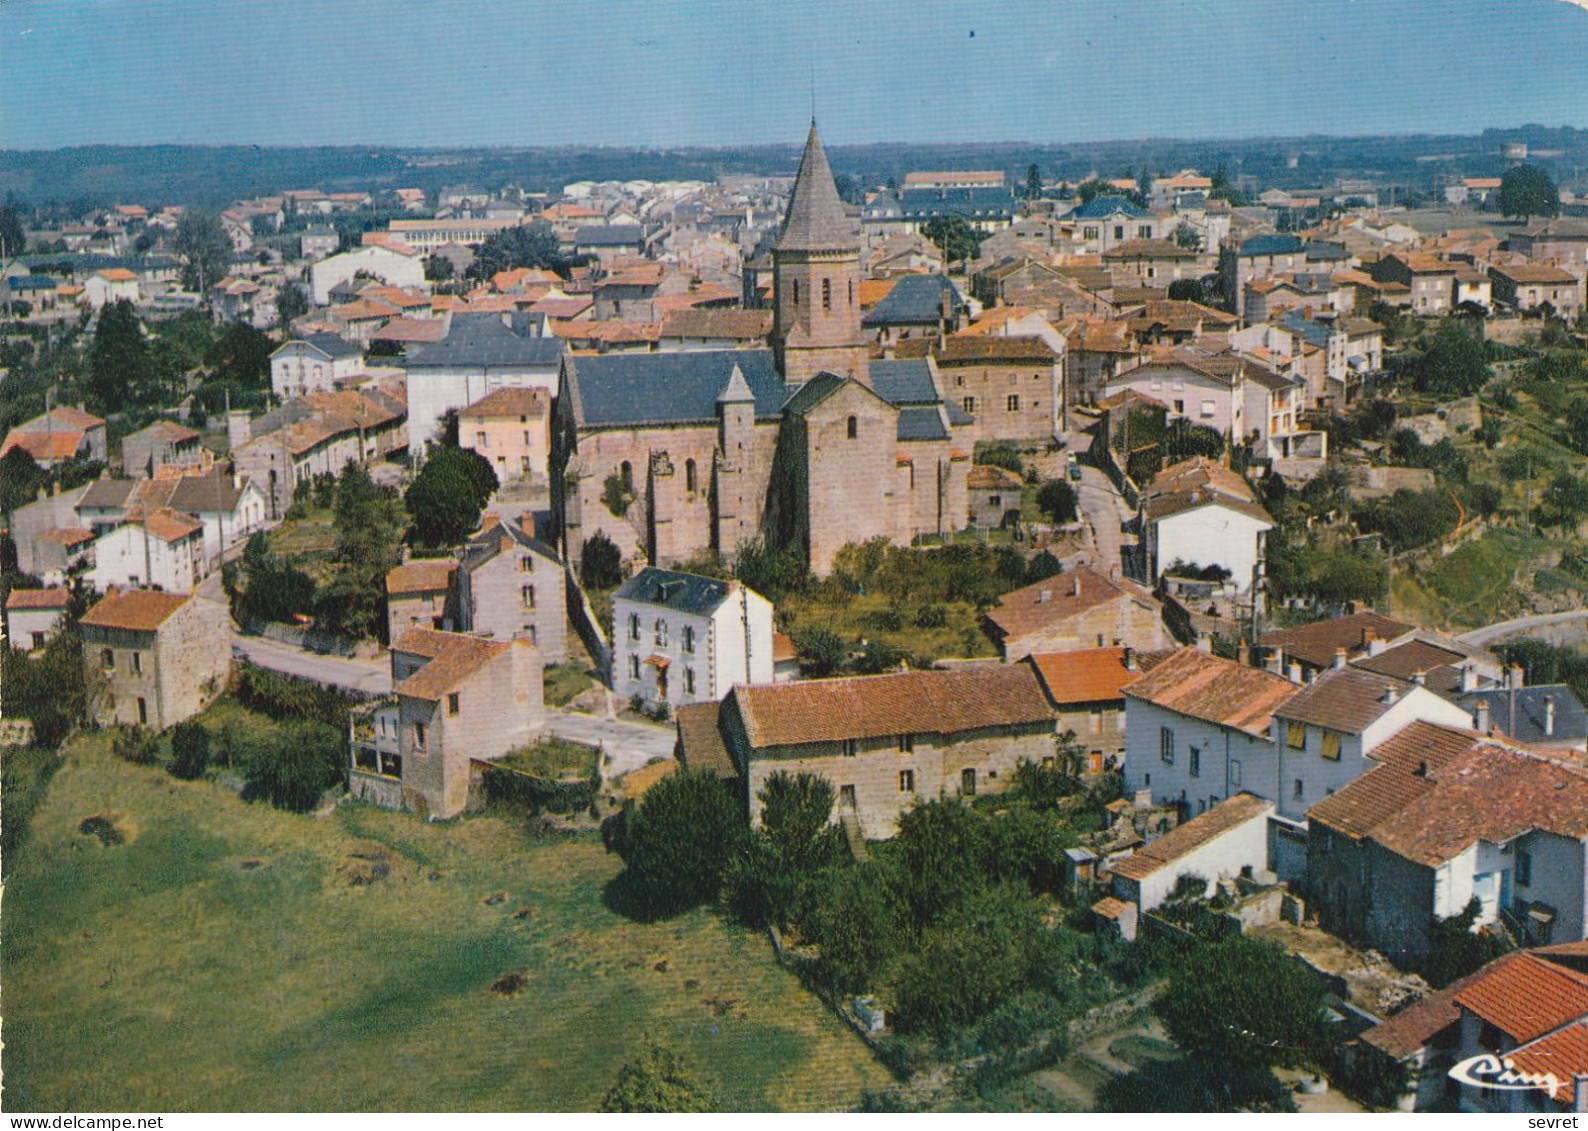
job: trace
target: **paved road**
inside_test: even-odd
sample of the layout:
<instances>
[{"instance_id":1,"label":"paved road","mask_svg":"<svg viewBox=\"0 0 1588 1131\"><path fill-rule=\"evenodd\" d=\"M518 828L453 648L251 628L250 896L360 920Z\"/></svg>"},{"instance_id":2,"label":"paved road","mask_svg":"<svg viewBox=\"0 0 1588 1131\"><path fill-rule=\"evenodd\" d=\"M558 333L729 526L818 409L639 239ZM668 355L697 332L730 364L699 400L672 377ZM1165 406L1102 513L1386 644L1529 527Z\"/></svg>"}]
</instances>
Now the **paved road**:
<instances>
[{"instance_id":1,"label":"paved road","mask_svg":"<svg viewBox=\"0 0 1588 1131\"><path fill-rule=\"evenodd\" d=\"M672 725L653 725L552 710L547 715L546 730L559 737L589 744L599 744L607 757L603 775L609 779L621 776L659 757L669 759L673 757L676 731Z\"/></svg>"},{"instance_id":2,"label":"paved road","mask_svg":"<svg viewBox=\"0 0 1588 1131\"><path fill-rule=\"evenodd\" d=\"M318 654L264 638L234 633L232 639L234 653L240 653L260 667L365 694L378 696L390 693L392 686L389 660L359 660Z\"/></svg>"},{"instance_id":3,"label":"paved road","mask_svg":"<svg viewBox=\"0 0 1588 1131\"><path fill-rule=\"evenodd\" d=\"M1121 529L1122 522L1129 517L1124 508L1123 500L1105 474L1097 468L1089 465L1081 465L1082 475L1077 491L1079 507L1092 533L1094 549L1090 563L1093 569L1107 576L1114 567L1121 565L1121 549L1124 539Z\"/></svg>"},{"instance_id":4,"label":"paved road","mask_svg":"<svg viewBox=\"0 0 1588 1131\"><path fill-rule=\"evenodd\" d=\"M1461 635L1457 639L1465 643L1477 646L1484 646L1507 637L1538 629L1588 622L1588 610L1575 610L1559 613L1530 615L1495 623Z\"/></svg>"}]
</instances>

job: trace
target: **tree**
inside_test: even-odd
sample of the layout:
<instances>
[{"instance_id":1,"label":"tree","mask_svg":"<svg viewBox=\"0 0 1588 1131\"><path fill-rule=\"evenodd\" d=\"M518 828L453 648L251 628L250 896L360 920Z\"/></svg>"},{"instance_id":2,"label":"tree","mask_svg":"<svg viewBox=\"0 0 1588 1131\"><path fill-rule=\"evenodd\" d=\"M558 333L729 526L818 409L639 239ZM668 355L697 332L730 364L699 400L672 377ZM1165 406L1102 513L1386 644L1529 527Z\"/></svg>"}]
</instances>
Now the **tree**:
<instances>
[{"instance_id":1,"label":"tree","mask_svg":"<svg viewBox=\"0 0 1588 1131\"><path fill-rule=\"evenodd\" d=\"M183 263L182 282L184 289L204 294L229 272L232 250L232 245L219 217L215 213L199 209L189 209L181 216L172 239L172 250Z\"/></svg>"},{"instance_id":2,"label":"tree","mask_svg":"<svg viewBox=\"0 0 1588 1131\"><path fill-rule=\"evenodd\" d=\"M35 500L39 489L49 482L49 474L37 464L32 455L21 444L11 448L0 460L0 511L6 514Z\"/></svg>"},{"instance_id":3,"label":"tree","mask_svg":"<svg viewBox=\"0 0 1588 1131\"><path fill-rule=\"evenodd\" d=\"M349 460L337 482L333 522L335 537L332 559L337 568L331 580L317 595L314 608L317 625L332 633L359 639L379 639L384 623L385 576L402 561L401 540L404 527L401 504L392 494L375 484L363 467Z\"/></svg>"},{"instance_id":4,"label":"tree","mask_svg":"<svg viewBox=\"0 0 1588 1131\"><path fill-rule=\"evenodd\" d=\"M669 917L716 899L727 863L737 853L747 830L738 804L723 780L712 772L680 770L652 786L638 806L626 806L611 840L626 866L622 882L631 907L643 917Z\"/></svg>"},{"instance_id":5,"label":"tree","mask_svg":"<svg viewBox=\"0 0 1588 1131\"><path fill-rule=\"evenodd\" d=\"M277 324L284 328L289 327L292 322L308 313L309 305L307 297L301 285L294 282L285 282L278 291L277 304Z\"/></svg>"},{"instance_id":6,"label":"tree","mask_svg":"<svg viewBox=\"0 0 1588 1131\"><path fill-rule=\"evenodd\" d=\"M560 241L548 222L538 221L504 230L493 234L476 249L476 257L466 273L473 279L489 279L499 272L519 268L551 268L561 264Z\"/></svg>"},{"instance_id":7,"label":"tree","mask_svg":"<svg viewBox=\"0 0 1588 1131\"><path fill-rule=\"evenodd\" d=\"M813 678L824 678L836 675L844 668L848 658L848 646L840 636L825 628L796 629L792 637L799 660L802 673Z\"/></svg>"},{"instance_id":8,"label":"tree","mask_svg":"<svg viewBox=\"0 0 1588 1131\"><path fill-rule=\"evenodd\" d=\"M213 379L231 383L243 388L266 388L270 382L270 355L277 346L269 335L244 322L238 321L228 326L218 341L206 352L205 363L213 368Z\"/></svg>"},{"instance_id":9,"label":"tree","mask_svg":"<svg viewBox=\"0 0 1588 1131\"><path fill-rule=\"evenodd\" d=\"M776 853L790 865L807 871L825 864L833 858L838 847L837 830L831 823L835 798L832 787L824 778L811 774L795 774L779 771L769 777L757 795L762 805L760 830Z\"/></svg>"},{"instance_id":10,"label":"tree","mask_svg":"<svg viewBox=\"0 0 1588 1131\"><path fill-rule=\"evenodd\" d=\"M1520 164L1506 171L1502 178L1498 196L1498 201L1503 215L1519 217L1524 223L1534 216L1555 217L1559 211L1559 195L1557 187L1543 169L1529 164Z\"/></svg>"},{"instance_id":11,"label":"tree","mask_svg":"<svg viewBox=\"0 0 1588 1131\"><path fill-rule=\"evenodd\" d=\"M486 461L476 453L458 448L440 447L435 449L405 495L405 504L412 520L414 540L419 544L429 546L455 546L478 527L483 509L497 485L495 474Z\"/></svg>"},{"instance_id":12,"label":"tree","mask_svg":"<svg viewBox=\"0 0 1588 1131\"><path fill-rule=\"evenodd\" d=\"M966 262L977 255L984 237L963 217L953 214L940 214L932 217L921 227L921 235L938 247L948 261Z\"/></svg>"},{"instance_id":13,"label":"tree","mask_svg":"<svg viewBox=\"0 0 1588 1131\"><path fill-rule=\"evenodd\" d=\"M433 283L442 283L451 281L456 275L455 265L448 257L439 255L431 255L424 260L424 275L427 280Z\"/></svg>"},{"instance_id":14,"label":"tree","mask_svg":"<svg viewBox=\"0 0 1588 1131\"><path fill-rule=\"evenodd\" d=\"M1177 418L1165 426L1163 440L1164 455L1171 464L1199 456L1210 459L1219 459L1223 454L1225 446L1224 438L1217 430L1207 426L1194 423L1184 418Z\"/></svg>"},{"instance_id":15,"label":"tree","mask_svg":"<svg viewBox=\"0 0 1588 1131\"><path fill-rule=\"evenodd\" d=\"M1202 235L1192 224L1182 219L1178 224L1173 235L1174 242L1179 246L1194 252L1202 250ZM1194 280L1177 280L1177 282L1197 282ZM1200 291L1200 282L1198 286Z\"/></svg>"},{"instance_id":16,"label":"tree","mask_svg":"<svg viewBox=\"0 0 1588 1131\"><path fill-rule=\"evenodd\" d=\"M326 790L342 779L345 768L345 739L339 730L325 723L301 721L284 725L253 747L245 769L244 801L267 800L276 807L296 812L306 812L316 806Z\"/></svg>"},{"instance_id":17,"label":"tree","mask_svg":"<svg viewBox=\"0 0 1588 1131\"><path fill-rule=\"evenodd\" d=\"M1555 475L1543 492L1542 503L1543 513L1540 519L1540 525L1568 532L1575 530L1584 517L1588 515L1588 481L1581 480L1566 472L1560 472Z\"/></svg>"},{"instance_id":18,"label":"tree","mask_svg":"<svg viewBox=\"0 0 1588 1131\"><path fill-rule=\"evenodd\" d=\"M1202 945L1189 952L1171 972L1168 987L1154 1005L1173 1041L1206 1063L1234 1069L1315 1064L1327 1054L1331 1041L1323 1005L1324 985L1281 948L1270 943L1241 937Z\"/></svg>"},{"instance_id":19,"label":"tree","mask_svg":"<svg viewBox=\"0 0 1588 1131\"><path fill-rule=\"evenodd\" d=\"M131 300L120 299L101 310L89 359L89 387L91 400L98 409L108 413L143 398L152 376L149 349L139 317Z\"/></svg>"},{"instance_id":20,"label":"tree","mask_svg":"<svg viewBox=\"0 0 1588 1131\"><path fill-rule=\"evenodd\" d=\"M1076 196L1083 205L1091 201L1100 195L1107 195L1112 188L1096 178L1091 178L1079 185L1076 191Z\"/></svg>"},{"instance_id":21,"label":"tree","mask_svg":"<svg viewBox=\"0 0 1588 1131\"><path fill-rule=\"evenodd\" d=\"M1456 321L1446 321L1429 339L1420 356L1413 362L1415 383L1419 389L1453 397L1469 396L1479 392L1491 377L1486 349L1482 340L1467 327Z\"/></svg>"},{"instance_id":22,"label":"tree","mask_svg":"<svg viewBox=\"0 0 1588 1131\"><path fill-rule=\"evenodd\" d=\"M25 230L16 209L8 204L0 207L0 264L5 264L9 259L22 253L26 246Z\"/></svg>"},{"instance_id":23,"label":"tree","mask_svg":"<svg viewBox=\"0 0 1588 1131\"><path fill-rule=\"evenodd\" d=\"M803 589L809 580L808 570L799 556L790 550L759 537L741 544L736 553L734 567L735 576L751 589L771 599L794 594Z\"/></svg>"},{"instance_id":24,"label":"tree","mask_svg":"<svg viewBox=\"0 0 1588 1131\"><path fill-rule=\"evenodd\" d=\"M602 1100L601 1111L610 1113L709 1113L716 1109L715 1091L699 1075L693 1064L678 1054L653 1044L648 1044L621 1068L617 1080Z\"/></svg>"},{"instance_id":25,"label":"tree","mask_svg":"<svg viewBox=\"0 0 1588 1131\"><path fill-rule=\"evenodd\" d=\"M169 770L175 777L191 780L202 777L209 764L210 754L210 738L208 730L198 721L187 720L174 727L171 734L172 761Z\"/></svg>"},{"instance_id":26,"label":"tree","mask_svg":"<svg viewBox=\"0 0 1588 1131\"><path fill-rule=\"evenodd\" d=\"M1435 988L1441 988L1476 971L1510 949L1502 934L1473 932L1472 928L1482 910L1481 902L1474 896L1459 915L1437 920L1430 932L1430 949L1421 972Z\"/></svg>"},{"instance_id":27,"label":"tree","mask_svg":"<svg viewBox=\"0 0 1588 1131\"><path fill-rule=\"evenodd\" d=\"M1043 184L1040 166L1034 162L1028 166L1026 181L1026 196L1028 200L1035 200L1040 199L1043 193Z\"/></svg>"},{"instance_id":28,"label":"tree","mask_svg":"<svg viewBox=\"0 0 1588 1131\"><path fill-rule=\"evenodd\" d=\"M1043 483L1037 493L1037 506L1057 525L1076 521L1078 500L1077 494L1071 483L1063 479L1050 479Z\"/></svg>"},{"instance_id":29,"label":"tree","mask_svg":"<svg viewBox=\"0 0 1588 1131\"><path fill-rule=\"evenodd\" d=\"M598 529L595 534L586 541L580 564L580 581L586 590L605 590L614 588L623 582L623 561L621 552L614 542Z\"/></svg>"}]
</instances>

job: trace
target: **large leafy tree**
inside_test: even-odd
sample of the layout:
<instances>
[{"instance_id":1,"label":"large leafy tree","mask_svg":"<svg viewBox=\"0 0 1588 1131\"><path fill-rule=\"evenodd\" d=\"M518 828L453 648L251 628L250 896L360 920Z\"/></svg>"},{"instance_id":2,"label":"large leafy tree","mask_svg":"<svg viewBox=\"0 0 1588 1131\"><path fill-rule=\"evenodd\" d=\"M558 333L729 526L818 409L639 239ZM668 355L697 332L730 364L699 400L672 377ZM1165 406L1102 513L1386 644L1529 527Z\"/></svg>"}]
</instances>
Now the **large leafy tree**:
<instances>
[{"instance_id":1,"label":"large leafy tree","mask_svg":"<svg viewBox=\"0 0 1588 1131\"><path fill-rule=\"evenodd\" d=\"M284 328L308 312L309 308L308 299L302 286L295 282L286 282L279 289L277 300L277 324Z\"/></svg>"},{"instance_id":2,"label":"large leafy tree","mask_svg":"<svg viewBox=\"0 0 1588 1131\"><path fill-rule=\"evenodd\" d=\"M715 1091L700 1075L694 1064L678 1054L654 1044L648 1044L621 1068L617 1080L603 1098L601 1111L611 1113L706 1113L714 1111L716 1106Z\"/></svg>"},{"instance_id":3,"label":"large leafy tree","mask_svg":"<svg viewBox=\"0 0 1588 1131\"><path fill-rule=\"evenodd\" d=\"M475 259L468 269L468 276L475 279L488 279L498 272L518 268L553 268L561 262L560 243L550 224L538 221L495 233L484 241L475 252Z\"/></svg>"},{"instance_id":4,"label":"large leafy tree","mask_svg":"<svg viewBox=\"0 0 1588 1131\"><path fill-rule=\"evenodd\" d=\"M228 273L232 251L232 246L219 217L215 213L199 209L190 209L182 214L172 239L172 250L181 259L183 266L182 282L185 289L203 294Z\"/></svg>"},{"instance_id":5,"label":"large leafy tree","mask_svg":"<svg viewBox=\"0 0 1588 1131\"><path fill-rule=\"evenodd\" d=\"M218 341L206 353L205 362L214 369L213 379L234 383L245 388L269 386L270 356L277 345L269 335L243 322L236 322L228 326Z\"/></svg>"},{"instance_id":6,"label":"large leafy tree","mask_svg":"<svg viewBox=\"0 0 1588 1131\"><path fill-rule=\"evenodd\" d=\"M1477 335L1457 321L1446 321L1430 338L1420 357L1413 362L1416 385L1420 388L1447 396L1469 396L1481 390L1491 376L1484 344Z\"/></svg>"},{"instance_id":7,"label":"large leafy tree","mask_svg":"<svg viewBox=\"0 0 1588 1131\"><path fill-rule=\"evenodd\" d=\"M1506 171L1501 181L1498 200L1503 215L1520 217L1524 222L1535 216L1554 217L1559 213L1559 196L1558 189L1546 172L1537 166L1521 164Z\"/></svg>"},{"instance_id":8,"label":"large leafy tree","mask_svg":"<svg viewBox=\"0 0 1588 1131\"><path fill-rule=\"evenodd\" d=\"M709 772L681 770L652 786L638 806L625 808L609 841L626 863L622 883L628 905L641 916L670 916L716 899L727 865L738 853L747 832L739 803L721 778Z\"/></svg>"},{"instance_id":9,"label":"large leafy tree","mask_svg":"<svg viewBox=\"0 0 1588 1131\"><path fill-rule=\"evenodd\" d=\"M487 461L477 453L453 447L442 446L435 449L406 493L405 503L413 524L414 541L429 546L456 545L478 527L482 511L498 484L495 474Z\"/></svg>"},{"instance_id":10,"label":"large leafy tree","mask_svg":"<svg viewBox=\"0 0 1588 1131\"><path fill-rule=\"evenodd\" d=\"M962 217L951 213L931 217L921 228L922 236L937 246L947 260L965 262L977 256L984 236Z\"/></svg>"},{"instance_id":11,"label":"large leafy tree","mask_svg":"<svg viewBox=\"0 0 1588 1131\"><path fill-rule=\"evenodd\" d=\"M148 393L153 376L150 349L134 305L128 300L122 299L108 305L101 311L89 357L89 389L92 402L101 411L110 412L142 398Z\"/></svg>"},{"instance_id":12,"label":"large leafy tree","mask_svg":"<svg viewBox=\"0 0 1588 1131\"><path fill-rule=\"evenodd\" d=\"M38 491L49 479L48 473L40 467L27 450L20 446L13 446L0 460L0 512L9 512L33 501Z\"/></svg>"}]
</instances>

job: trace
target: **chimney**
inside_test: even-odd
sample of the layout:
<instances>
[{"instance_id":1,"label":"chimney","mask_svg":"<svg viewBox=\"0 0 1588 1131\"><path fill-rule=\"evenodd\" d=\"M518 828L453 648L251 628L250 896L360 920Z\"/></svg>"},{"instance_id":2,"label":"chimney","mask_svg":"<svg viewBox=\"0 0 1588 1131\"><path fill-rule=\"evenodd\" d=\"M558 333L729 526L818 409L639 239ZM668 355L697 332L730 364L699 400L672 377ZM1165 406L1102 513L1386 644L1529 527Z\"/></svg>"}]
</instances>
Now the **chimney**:
<instances>
[{"instance_id":1,"label":"chimney","mask_svg":"<svg viewBox=\"0 0 1588 1131\"><path fill-rule=\"evenodd\" d=\"M1368 648L1369 656L1377 656L1383 653L1387 649L1388 645L1387 641L1375 635L1368 643Z\"/></svg>"},{"instance_id":2,"label":"chimney","mask_svg":"<svg viewBox=\"0 0 1588 1131\"><path fill-rule=\"evenodd\" d=\"M1412 681L1415 685L1422 687L1426 686L1426 671L1418 670L1413 672Z\"/></svg>"},{"instance_id":3,"label":"chimney","mask_svg":"<svg viewBox=\"0 0 1588 1131\"><path fill-rule=\"evenodd\" d=\"M1490 705L1487 699L1481 699L1475 704L1474 717L1474 727L1480 734L1487 734L1490 729Z\"/></svg>"},{"instance_id":4,"label":"chimney","mask_svg":"<svg viewBox=\"0 0 1588 1131\"><path fill-rule=\"evenodd\" d=\"M1283 676L1286 670L1283 645L1273 647L1264 666L1273 674Z\"/></svg>"},{"instance_id":5,"label":"chimney","mask_svg":"<svg viewBox=\"0 0 1588 1131\"><path fill-rule=\"evenodd\" d=\"M1302 666L1299 661L1291 660L1288 664L1286 673L1286 677L1294 684L1300 685L1303 681Z\"/></svg>"},{"instance_id":6,"label":"chimney","mask_svg":"<svg viewBox=\"0 0 1588 1131\"><path fill-rule=\"evenodd\" d=\"M1525 675L1523 667L1517 664L1510 665L1508 676L1509 677L1508 688L1512 690L1517 690L1522 689L1525 685Z\"/></svg>"},{"instance_id":7,"label":"chimney","mask_svg":"<svg viewBox=\"0 0 1588 1131\"><path fill-rule=\"evenodd\" d=\"M1072 596L1077 597L1081 596L1081 584L1078 571L1072 574Z\"/></svg>"},{"instance_id":8,"label":"chimney","mask_svg":"<svg viewBox=\"0 0 1588 1131\"><path fill-rule=\"evenodd\" d=\"M1392 685L1386 685L1380 697L1380 702L1386 704L1393 704L1398 701L1399 696L1396 688Z\"/></svg>"},{"instance_id":9,"label":"chimney","mask_svg":"<svg viewBox=\"0 0 1588 1131\"><path fill-rule=\"evenodd\" d=\"M1579 1113L1588 1112L1588 1074L1573 1072L1572 1077L1572 1102L1571 1111Z\"/></svg>"},{"instance_id":10,"label":"chimney","mask_svg":"<svg viewBox=\"0 0 1588 1131\"><path fill-rule=\"evenodd\" d=\"M1196 639L1196 646L1198 650L1211 654L1212 650L1212 638L1210 634L1203 632L1197 634Z\"/></svg>"},{"instance_id":11,"label":"chimney","mask_svg":"<svg viewBox=\"0 0 1588 1131\"><path fill-rule=\"evenodd\" d=\"M1050 602L1052 595L1052 590L1045 588L1039 591L1037 602L1039 604L1044 604Z\"/></svg>"},{"instance_id":12,"label":"chimney","mask_svg":"<svg viewBox=\"0 0 1588 1131\"><path fill-rule=\"evenodd\" d=\"M1556 701L1554 696L1545 696L1544 701L1544 733L1546 737L1553 737L1555 728L1556 712Z\"/></svg>"},{"instance_id":13,"label":"chimney","mask_svg":"<svg viewBox=\"0 0 1588 1131\"><path fill-rule=\"evenodd\" d=\"M1347 651L1344 647L1340 647L1335 650L1332 666L1333 670L1343 670L1346 665L1347 659Z\"/></svg>"},{"instance_id":14,"label":"chimney","mask_svg":"<svg viewBox=\"0 0 1588 1131\"><path fill-rule=\"evenodd\" d=\"M1373 640L1376 639L1376 633L1373 629L1364 627L1361 633L1361 648L1365 650L1369 648Z\"/></svg>"},{"instance_id":15,"label":"chimney","mask_svg":"<svg viewBox=\"0 0 1588 1131\"><path fill-rule=\"evenodd\" d=\"M1243 638L1238 642L1237 649L1237 661L1242 667L1250 665L1250 650L1248 642Z\"/></svg>"},{"instance_id":16,"label":"chimney","mask_svg":"<svg viewBox=\"0 0 1588 1131\"><path fill-rule=\"evenodd\" d=\"M1460 692L1465 694L1477 691L1478 678L1475 666L1470 662L1462 665L1460 672Z\"/></svg>"},{"instance_id":17,"label":"chimney","mask_svg":"<svg viewBox=\"0 0 1588 1131\"><path fill-rule=\"evenodd\" d=\"M1127 671L1134 672L1138 670L1138 666L1135 651L1132 647L1126 646L1123 650L1123 662L1124 666Z\"/></svg>"},{"instance_id":18,"label":"chimney","mask_svg":"<svg viewBox=\"0 0 1588 1131\"><path fill-rule=\"evenodd\" d=\"M529 510L521 512L519 519L519 526L521 531L531 538L536 537L536 525L534 512Z\"/></svg>"}]
</instances>

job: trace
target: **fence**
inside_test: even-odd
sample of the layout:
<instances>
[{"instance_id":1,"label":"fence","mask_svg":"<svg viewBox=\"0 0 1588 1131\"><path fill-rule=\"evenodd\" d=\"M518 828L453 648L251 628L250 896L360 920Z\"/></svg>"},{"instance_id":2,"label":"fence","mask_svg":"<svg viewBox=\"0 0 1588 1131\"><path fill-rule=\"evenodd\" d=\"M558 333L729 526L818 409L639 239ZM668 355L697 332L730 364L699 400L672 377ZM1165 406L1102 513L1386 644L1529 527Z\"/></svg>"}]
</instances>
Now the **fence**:
<instances>
[{"instance_id":1,"label":"fence","mask_svg":"<svg viewBox=\"0 0 1588 1131\"><path fill-rule=\"evenodd\" d=\"M565 569L568 614L575 630L584 644L604 682L610 686L612 679L611 669L612 651L586 595L579 584L573 570L571 566Z\"/></svg>"}]
</instances>

